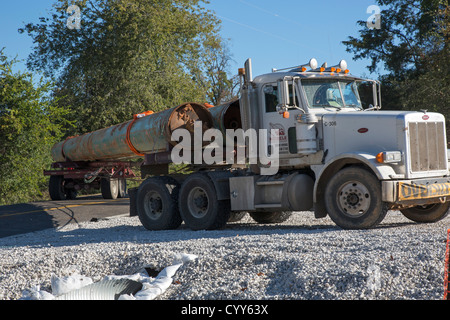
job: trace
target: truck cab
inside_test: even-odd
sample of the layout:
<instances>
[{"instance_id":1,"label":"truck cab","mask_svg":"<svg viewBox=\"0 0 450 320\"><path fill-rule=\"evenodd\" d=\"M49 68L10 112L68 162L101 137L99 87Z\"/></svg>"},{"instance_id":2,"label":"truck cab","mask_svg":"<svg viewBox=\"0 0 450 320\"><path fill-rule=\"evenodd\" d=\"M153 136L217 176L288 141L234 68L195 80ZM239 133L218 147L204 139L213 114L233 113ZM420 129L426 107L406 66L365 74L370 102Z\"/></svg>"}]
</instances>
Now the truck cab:
<instances>
[{"instance_id":1,"label":"truck cab","mask_svg":"<svg viewBox=\"0 0 450 320\"><path fill-rule=\"evenodd\" d=\"M445 120L441 114L424 111L381 111L381 92L379 82L356 77L349 74L345 60L332 67L323 66L319 68L315 58L305 65L279 70L253 78L250 58L244 69L240 69L241 81L240 109L243 129L267 129L268 155L276 148L278 152L279 170L276 175L264 176L256 169L253 176L234 177L230 179L231 199L231 209L235 211L268 212L302 211L313 209L317 219L329 215L335 223L344 228L370 228L381 222L388 210L400 210L407 217L418 222L432 222L442 219L447 213L449 206L450 187ZM364 106L360 94L360 87L371 91L372 104Z\"/></svg>"}]
</instances>

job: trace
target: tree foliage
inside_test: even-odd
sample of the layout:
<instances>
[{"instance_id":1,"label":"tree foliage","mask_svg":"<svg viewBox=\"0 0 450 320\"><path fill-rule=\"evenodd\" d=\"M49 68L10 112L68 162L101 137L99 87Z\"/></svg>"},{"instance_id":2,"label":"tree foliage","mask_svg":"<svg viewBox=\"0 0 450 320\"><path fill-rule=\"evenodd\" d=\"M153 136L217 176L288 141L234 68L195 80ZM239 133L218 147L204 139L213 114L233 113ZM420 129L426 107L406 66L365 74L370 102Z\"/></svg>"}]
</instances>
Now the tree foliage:
<instances>
[{"instance_id":1,"label":"tree foliage","mask_svg":"<svg viewBox=\"0 0 450 320\"><path fill-rule=\"evenodd\" d=\"M381 29L367 29L365 20L357 22L362 28L359 32L359 38L351 37L343 42L347 47L347 51L353 53L355 59L368 59L372 62L368 67L369 71L376 72L378 67L384 66L387 73L380 77L384 87L383 96L384 108L393 109L417 110L422 109L441 112L450 120L448 105L450 98L450 82L448 70L450 61L449 40L450 9L448 0L376 0L382 8L381 15Z\"/></svg>"},{"instance_id":2,"label":"tree foliage","mask_svg":"<svg viewBox=\"0 0 450 320\"><path fill-rule=\"evenodd\" d=\"M1 49L0 54L0 178L0 204L19 202L25 202L38 198L42 194L41 190L46 189L46 183L48 179L44 177L43 170L48 168L51 162L50 151L52 145L62 137L62 129L70 125L64 119L67 113L64 109L57 106L49 96L52 88L51 84L40 81L36 86L33 82L33 77L28 73L13 73L12 68L16 60L9 61Z\"/></svg>"},{"instance_id":3,"label":"tree foliage","mask_svg":"<svg viewBox=\"0 0 450 320\"><path fill-rule=\"evenodd\" d=\"M212 14L202 6L203 0L82 0L76 1L56 0L50 17L43 17L38 24L29 23L20 31L28 33L33 39L34 49L28 60L28 66L31 70L44 72L45 75L57 79L56 97L62 97L60 103L71 106L73 120L76 120L77 129L75 133L80 134L129 120L133 114L148 110L158 111L190 101L206 102L205 93L209 82L204 82L206 66L202 56L210 48L220 49L220 40L217 35L219 27L218 22ZM81 9L81 29L70 29L66 26L69 15L66 10L73 3Z\"/></svg>"}]
</instances>

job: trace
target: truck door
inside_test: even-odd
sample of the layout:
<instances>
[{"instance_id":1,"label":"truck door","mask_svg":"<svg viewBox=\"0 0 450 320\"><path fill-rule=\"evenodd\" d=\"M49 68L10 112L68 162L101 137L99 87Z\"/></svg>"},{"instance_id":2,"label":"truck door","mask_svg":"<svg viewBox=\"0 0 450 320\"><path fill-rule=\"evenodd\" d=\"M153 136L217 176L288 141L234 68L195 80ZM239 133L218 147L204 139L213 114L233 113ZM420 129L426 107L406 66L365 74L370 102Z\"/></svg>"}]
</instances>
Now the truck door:
<instances>
[{"instance_id":1,"label":"truck door","mask_svg":"<svg viewBox=\"0 0 450 320\"><path fill-rule=\"evenodd\" d=\"M276 110L279 103L279 91L277 83L268 83L263 86L262 91L261 108L262 106L262 120L263 128L267 130L268 144L268 153L271 154L270 145L278 145L280 155L289 154L289 137L288 133L289 129L295 127L295 118L301 112L296 109L289 109L290 117L286 118ZM278 129L278 134L274 133L271 134L271 129ZM298 94L296 94L296 100L298 105ZM292 91L290 95L292 97ZM292 88L291 84L289 87Z\"/></svg>"}]
</instances>

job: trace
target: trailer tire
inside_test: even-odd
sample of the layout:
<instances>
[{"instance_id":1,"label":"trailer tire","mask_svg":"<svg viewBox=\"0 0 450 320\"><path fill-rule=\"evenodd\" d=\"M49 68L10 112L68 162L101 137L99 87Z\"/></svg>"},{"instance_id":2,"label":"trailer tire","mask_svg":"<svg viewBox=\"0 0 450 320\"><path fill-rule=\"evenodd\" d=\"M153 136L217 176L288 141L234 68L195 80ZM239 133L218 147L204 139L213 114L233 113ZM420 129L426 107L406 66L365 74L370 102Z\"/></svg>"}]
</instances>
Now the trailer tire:
<instances>
[{"instance_id":1,"label":"trailer tire","mask_svg":"<svg viewBox=\"0 0 450 320\"><path fill-rule=\"evenodd\" d=\"M154 231L159 230L169 230L178 228L182 222L177 205L178 193L179 188L177 182L172 179L164 177L154 177L148 179L142 183L137 192L136 205L138 216L141 222L146 229Z\"/></svg>"},{"instance_id":2,"label":"trailer tire","mask_svg":"<svg viewBox=\"0 0 450 320\"><path fill-rule=\"evenodd\" d=\"M229 200L217 200L217 193L214 184L210 178L204 174L198 173L188 177L182 185L180 190L179 201L179 208L181 216L187 226L193 230L213 230L223 228L229 220L231 211Z\"/></svg>"},{"instance_id":3,"label":"trailer tire","mask_svg":"<svg viewBox=\"0 0 450 320\"><path fill-rule=\"evenodd\" d=\"M386 204L382 200L381 185L378 179L369 171L361 167L353 167L344 168L331 178L325 191L325 205L330 218L339 226L344 229L368 229L373 227L380 223L387 214L388 208Z\"/></svg>"},{"instance_id":4,"label":"trailer tire","mask_svg":"<svg viewBox=\"0 0 450 320\"><path fill-rule=\"evenodd\" d=\"M118 179L114 179L102 178L101 181L101 192L104 199L110 199L114 200L118 198L119 192L119 181Z\"/></svg>"},{"instance_id":5,"label":"trailer tire","mask_svg":"<svg viewBox=\"0 0 450 320\"><path fill-rule=\"evenodd\" d=\"M278 212L258 212L250 213L250 217L258 223L261 224L282 223L286 221L291 217L292 213L291 211L280 211Z\"/></svg>"},{"instance_id":6,"label":"trailer tire","mask_svg":"<svg viewBox=\"0 0 450 320\"><path fill-rule=\"evenodd\" d=\"M125 198L127 194L127 182L125 178L119 178L118 181L118 198Z\"/></svg>"},{"instance_id":7,"label":"trailer tire","mask_svg":"<svg viewBox=\"0 0 450 320\"><path fill-rule=\"evenodd\" d=\"M66 200L66 195L64 187L64 177L59 175L55 175L57 176L50 176L49 183L49 192L51 200L55 201Z\"/></svg>"},{"instance_id":8,"label":"trailer tire","mask_svg":"<svg viewBox=\"0 0 450 320\"><path fill-rule=\"evenodd\" d=\"M440 203L414 207L400 210L403 215L407 218L415 222L422 223L433 223L441 220L447 216L449 212L450 202L446 202L444 203Z\"/></svg>"}]
</instances>

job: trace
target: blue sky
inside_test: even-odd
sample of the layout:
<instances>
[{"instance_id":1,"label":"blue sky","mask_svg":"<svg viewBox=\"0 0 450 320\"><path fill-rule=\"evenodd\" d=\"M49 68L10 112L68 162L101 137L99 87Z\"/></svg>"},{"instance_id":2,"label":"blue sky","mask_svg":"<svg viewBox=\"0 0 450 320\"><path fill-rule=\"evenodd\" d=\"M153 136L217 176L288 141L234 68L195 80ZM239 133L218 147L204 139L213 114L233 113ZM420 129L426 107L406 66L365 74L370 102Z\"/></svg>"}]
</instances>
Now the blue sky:
<instances>
[{"instance_id":1,"label":"blue sky","mask_svg":"<svg viewBox=\"0 0 450 320\"><path fill-rule=\"evenodd\" d=\"M370 74L366 68L368 61L354 61L352 54L346 52L346 47L341 43L350 36L358 36L359 26L355 23L359 20L366 20L371 16L367 12L368 6L376 4L376 0L280 0L276 1L260 0L211 0L206 8L212 10L222 22L221 34L224 39L228 39L230 50L233 56L232 73L237 73L237 68L242 66L247 58L252 58L254 76L265 73L271 72L272 68L284 68L307 63L313 56L321 64L326 61L330 65L335 65L342 59L347 60L351 73L357 76L363 76L371 78L378 78L378 74ZM48 15L54 0L0 0L1 5L0 22L0 48L6 47L5 51L7 56L25 60L33 47L30 37L25 34L19 34L17 30L28 22L37 22L39 17ZM25 70L25 63L17 64L17 69Z\"/></svg>"}]
</instances>

